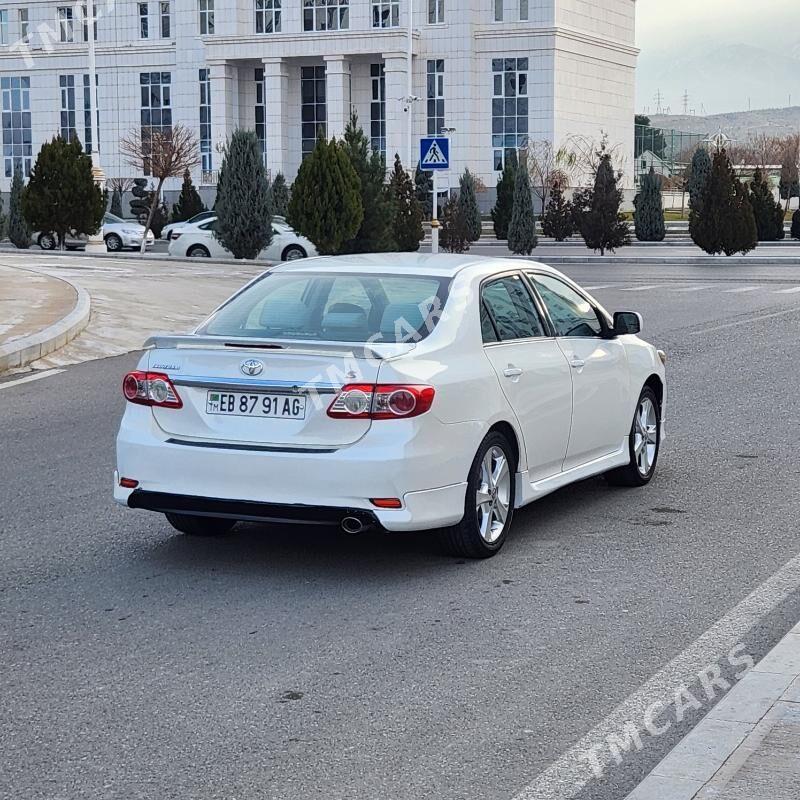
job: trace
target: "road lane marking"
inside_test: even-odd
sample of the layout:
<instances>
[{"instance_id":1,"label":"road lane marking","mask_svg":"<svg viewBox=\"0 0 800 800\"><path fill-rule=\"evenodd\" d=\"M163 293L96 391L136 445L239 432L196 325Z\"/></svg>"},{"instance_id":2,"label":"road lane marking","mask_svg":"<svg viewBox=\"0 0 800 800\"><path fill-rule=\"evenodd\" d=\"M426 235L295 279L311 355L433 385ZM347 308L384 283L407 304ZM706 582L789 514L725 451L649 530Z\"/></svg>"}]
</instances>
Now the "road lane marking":
<instances>
[{"instance_id":1,"label":"road lane marking","mask_svg":"<svg viewBox=\"0 0 800 800\"><path fill-rule=\"evenodd\" d=\"M23 377L18 379L0 383L0 390L35 381L64 372L64 369L51 369Z\"/></svg>"},{"instance_id":2,"label":"road lane marking","mask_svg":"<svg viewBox=\"0 0 800 800\"><path fill-rule=\"evenodd\" d=\"M800 286L789 288L778 290L776 290L772 293L777 294L792 294L800 292Z\"/></svg>"},{"instance_id":3,"label":"road lane marking","mask_svg":"<svg viewBox=\"0 0 800 800\"><path fill-rule=\"evenodd\" d=\"M628 722L639 724L653 703L660 702L669 708L674 702L676 688L693 684L701 670L715 662L743 639L747 633L800 586L800 555L793 558L750 594L611 712L608 716L515 796L513 800L571 800L595 778L592 766L586 756L595 746L605 744L609 735L620 734ZM605 767L617 764L606 747L594 753Z\"/></svg>"},{"instance_id":4,"label":"road lane marking","mask_svg":"<svg viewBox=\"0 0 800 800\"><path fill-rule=\"evenodd\" d=\"M682 288L668 289L668 291L678 293L682 293L695 292L711 288L714 288L705 284L701 286L684 287Z\"/></svg>"},{"instance_id":5,"label":"road lane marking","mask_svg":"<svg viewBox=\"0 0 800 800\"><path fill-rule=\"evenodd\" d=\"M793 307L780 311L753 317L748 317L744 319L733 322L721 324L716 326L706 328L700 331L694 331L689 334L694 336L701 335L742 325L747 325L758 321L777 317L796 312L800 309L797 305Z\"/></svg>"},{"instance_id":6,"label":"road lane marking","mask_svg":"<svg viewBox=\"0 0 800 800\"><path fill-rule=\"evenodd\" d=\"M664 285L643 285L645 286L640 286L626 287L619 290L622 291L626 291L630 292L645 291L654 289L665 288Z\"/></svg>"},{"instance_id":7,"label":"road lane marking","mask_svg":"<svg viewBox=\"0 0 800 800\"><path fill-rule=\"evenodd\" d=\"M608 284L604 285L596 285L583 287L588 291L598 290L603 289L612 288L615 284Z\"/></svg>"},{"instance_id":8,"label":"road lane marking","mask_svg":"<svg viewBox=\"0 0 800 800\"><path fill-rule=\"evenodd\" d=\"M754 291L758 290L762 288L761 286L747 286L743 287L739 287L730 289L721 290L725 293L745 293Z\"/></svg>"}]
</instances>

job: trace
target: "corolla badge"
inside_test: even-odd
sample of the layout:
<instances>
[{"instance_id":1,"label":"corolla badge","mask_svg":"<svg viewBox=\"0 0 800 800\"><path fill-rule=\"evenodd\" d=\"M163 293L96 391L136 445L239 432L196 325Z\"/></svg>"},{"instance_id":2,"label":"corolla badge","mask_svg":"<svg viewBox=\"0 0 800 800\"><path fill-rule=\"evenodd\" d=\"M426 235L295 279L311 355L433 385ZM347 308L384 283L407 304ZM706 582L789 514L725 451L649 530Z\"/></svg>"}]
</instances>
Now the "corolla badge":
<instances>
[{"instance_id":1,"label":"corolla badge","mask_svg":"<svg viewBox=\"0 0 800 800\"><path fill-rule=\"evenodd\" d=\"M261 374L264 368L264 364L260 361L255 359L248 359L241 363L240 368L242 373L249 376L255 376Z\"/></svg>"}]
</instances>

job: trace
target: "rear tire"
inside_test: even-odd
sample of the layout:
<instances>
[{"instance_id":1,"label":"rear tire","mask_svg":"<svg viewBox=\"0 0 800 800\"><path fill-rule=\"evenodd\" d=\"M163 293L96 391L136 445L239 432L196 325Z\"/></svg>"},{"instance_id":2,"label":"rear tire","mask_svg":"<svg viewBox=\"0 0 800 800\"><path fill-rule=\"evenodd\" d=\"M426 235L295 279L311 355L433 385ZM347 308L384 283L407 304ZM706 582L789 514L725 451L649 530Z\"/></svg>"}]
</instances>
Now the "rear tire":
<instances>
[{"instance_id":1,"label":"rear tire","mask_svg":"<svg viewBox=\"0 0 800 800\"><path fill-rule=\"evenodd\" d=\"M166 513L166 518L172 527L180 532L190 536L209 537L221 536L230 532L236 523L236 520L222 518L198 516L185 514L178 514Z\"/></svg>"},{"instance_id":2,"label":"rear tire","mask_svg":"<svg viewBox=\"0 0 800 800\"><path fill-rule=\"evenodd\" d=\"M498 432L490 432L482 442L469 471L466 492L464 515L461 522L442 531L441 536L444 547L453 555L475 559L492 557L502 548L512 523L514 510L516 462L513 449L505 436Z\"/></svg>"},{"instance_id":3,"label":"rear tire","mask_svg":"<svg viewBox=\"0 0 800 800\"><path fill-rule=\"evenodd\" d=\"M43 233L39 236L38 241L39 247L43 250L55 250L57 246L56 238L53 234L47 233Z\"/></svg>"},{"instance_id":4,"label":"rear tire","mask_svg":"<svg viewBox=\"0 0 800 800\"><path fill-rule=\"evenodd\" d=\"M303 259L307 257L306 251L300 245L289 245L283 250L281 258L283 262L288 261Z\"/></svg>"},{"instance_id":5,"label":"rear tire","mask_svg":"<svg viewBox=\"0 0 800 800\"><path fill-rule=\"evenodd\" d=\"M629 448L630 460L629 464L606 473L604 477L608 483L615 486L640 487L649 483L655 473L661 442L661 415L658 400L654 391L645 385L638 400L629 436Z\"/></svg>"},{"instance_id":6,"label":"rear tire","mask_svg":"<svg viewBox=\"0 0 800 800\"><path fill-rule=\"evenodd\" d=\"M105 241L107 252L118 252L122 250L123 244L121 237L114 233L111 233L106 236Z\"/></svg>"},{"instance_id":7,"label":"rear tire","mask_svg":"<svg viewBox=\"0 0 800 800\"><path fill-rule=\"evenodd\" d=\"M187 257L192 258L199 258L197 257L210 258L210 253L208 249L202 245L193 245L189 247L187 253Z\"/></svg>"}]
</instances>

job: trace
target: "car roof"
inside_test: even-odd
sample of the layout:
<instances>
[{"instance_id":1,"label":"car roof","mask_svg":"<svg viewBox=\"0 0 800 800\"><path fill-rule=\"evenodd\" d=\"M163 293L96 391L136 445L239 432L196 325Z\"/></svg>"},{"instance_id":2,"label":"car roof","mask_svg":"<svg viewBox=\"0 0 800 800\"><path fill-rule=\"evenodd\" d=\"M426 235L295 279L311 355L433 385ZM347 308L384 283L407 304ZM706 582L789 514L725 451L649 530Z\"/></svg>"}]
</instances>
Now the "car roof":
<instances>
[{"instance_id":1,"label":"car roof","mask_svg":"<svg viewBox=\"0 0 800 800\"><path fill-rule=\"evenodd\" d=\"M532 266L554 272L551 267L527 260L474 256L466 254L424 254L406 253L363 254L329 257L310 258L283 263L274 267L272 271L289 272L316 272L321 270L359 273L364 271L375 272L382 270L400 274L428 275L438 277L453 277L465 271L479 275L488 275L507 269L518 269Z\"/></svg>"}]
</instances>

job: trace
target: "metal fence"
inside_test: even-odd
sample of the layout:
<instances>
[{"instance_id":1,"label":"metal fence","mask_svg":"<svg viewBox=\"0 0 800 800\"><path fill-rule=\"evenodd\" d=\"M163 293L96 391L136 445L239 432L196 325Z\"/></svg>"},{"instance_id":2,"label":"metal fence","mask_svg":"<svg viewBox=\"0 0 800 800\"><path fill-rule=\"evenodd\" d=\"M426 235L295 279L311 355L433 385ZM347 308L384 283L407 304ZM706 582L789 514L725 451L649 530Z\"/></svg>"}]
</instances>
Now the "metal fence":
<instances>
[{"instance_id":1,"label":"metal fence","mask_svg":"<svg viewBox=\"0 0 800 800\"><path fill-rule=\"evenodd\" d=\"M635 129L634 152L635 180L638 187L643 175L647 174L652 167L657 174L661 176L665 187L678 186L685 176L686 170L696 149L708 138L708 133L692 133L636 124Z\"/></svg>"}]
</instances>

